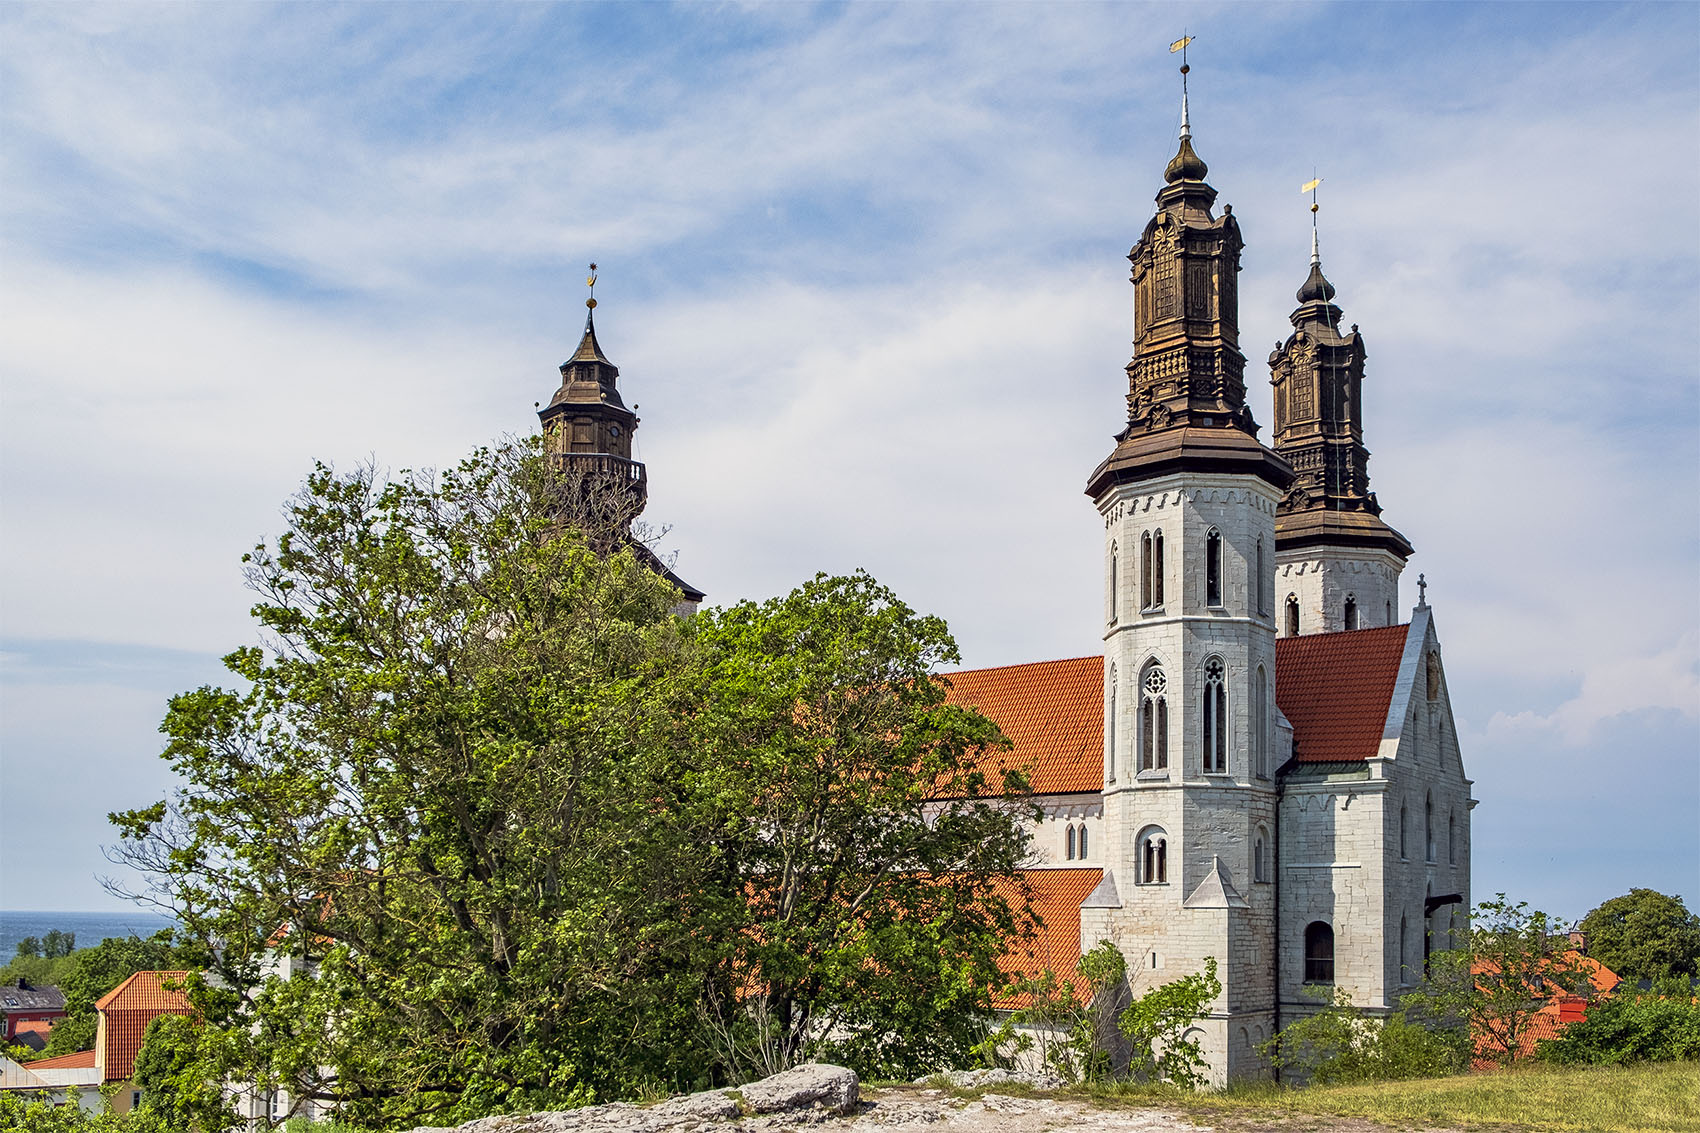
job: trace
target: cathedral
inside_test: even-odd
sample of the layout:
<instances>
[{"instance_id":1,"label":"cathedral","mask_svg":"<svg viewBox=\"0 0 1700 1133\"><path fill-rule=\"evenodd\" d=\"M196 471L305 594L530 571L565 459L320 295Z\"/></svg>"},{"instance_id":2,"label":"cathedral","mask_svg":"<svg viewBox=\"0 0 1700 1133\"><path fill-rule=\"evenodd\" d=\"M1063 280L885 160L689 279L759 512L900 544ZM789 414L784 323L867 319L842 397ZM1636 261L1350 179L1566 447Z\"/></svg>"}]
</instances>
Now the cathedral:
<instances>
[{"instance_id":1,"label":"cathedral","mask_svg":"<svg viewBox=\"0 0 1700 1133\"><path fill-rule=\"evenodd\" d=\"M1003 727L1043 809L1026 878L1045 927L1028 961L1068 975L1082 953L1108 939L1125 955L1133 995L1201 969L1215 957L1223 990L1196 1028L1215 1085L1267 1074L1258 1045L1339 988L1359 1007L1385 1015L1422 975L1429 950L1449 948L1469 906L1470 784L1463 771L1434 618L1422 589L1408 621L1400 621L1399 581L1413 546L1385 521L1368 477L1361 398L1367 352L1357 325L1345 331L1315 243L1286 337L1268 358L1275 405L1271 448L1261 443L1247 402L1236 293L1242 237L1230 205L1221 208L1192 140L1184 100L1178 151L1165 169L1154 212L1131 252L1135 337L1122 430L1085 485L1103 523L1103 649L1100 655L952 673L952 700L979 709ZM590 319L542 420L546 449L558 466L615 477L641 506L646 479L629 446L639 419L622 402ZM691 610L703 595L668 572Z\"/></svg>"}]
</instances>

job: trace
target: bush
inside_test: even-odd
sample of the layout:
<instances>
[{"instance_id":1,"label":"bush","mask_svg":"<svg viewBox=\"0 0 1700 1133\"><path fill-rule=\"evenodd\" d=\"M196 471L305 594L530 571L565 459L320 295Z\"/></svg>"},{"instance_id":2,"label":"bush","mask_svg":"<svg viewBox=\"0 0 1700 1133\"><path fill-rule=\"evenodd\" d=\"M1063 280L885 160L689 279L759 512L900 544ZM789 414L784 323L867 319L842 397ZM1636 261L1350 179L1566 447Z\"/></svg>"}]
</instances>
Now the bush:
<instances>
[{"instance_id":1,"label":"bush","mask_svg":"<svg viewBox=\"0 0 1700 1133\"><path fill-rule=\"evenodd\" d=\"M1684 981L1674 981L1649 993L1622 993L1594 1004L1582 1019L1568 1025L1560 1037L1537 1044L1537 1057L1554 1063L1612 1065L1649 1061L1700 1060L1700 1006Z\"/></svg>"},{"instance_id":2,"label":"bush","mask_svg":"<svg viewBox=\"0 0 1700 1133\"><path fill-rule=\"evenodd\" d=\"M1334 999L1316 1014L1289 1024L1276 1036L1258 1048L1274 1068L1314 1084L1322 1085L1444 1076L1464 1069L1468 1040L1461 1031L1431 1029L1397 1014L1379 1020L1353 1007L1349 994L1337 988Z\"/></svg>"}]
</instances>

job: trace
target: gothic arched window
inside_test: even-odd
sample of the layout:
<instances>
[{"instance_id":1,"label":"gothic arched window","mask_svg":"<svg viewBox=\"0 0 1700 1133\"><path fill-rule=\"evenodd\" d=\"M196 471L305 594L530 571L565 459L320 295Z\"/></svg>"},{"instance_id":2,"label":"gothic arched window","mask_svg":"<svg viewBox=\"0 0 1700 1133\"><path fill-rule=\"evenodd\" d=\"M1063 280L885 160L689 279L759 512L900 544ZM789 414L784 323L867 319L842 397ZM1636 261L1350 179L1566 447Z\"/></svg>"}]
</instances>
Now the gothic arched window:
<instances>
[{"instance_id":1,"label":"gothic arched window","mask_svg":"<svg viewBox=\"0 0 1700 1133\"><path fill-rule=\"evenodd\" d=\"M1152 606L1159 608L1164 605L1164 540L1162 530L1157 530L1153 538L1153 552L1152 585L1153 593Z\"/></svg>"},{"instance_id":2,"label":"gothic arched window","mask_svg":"<svg viewBox=\"0 0 1700 1133\"><path fill-rule=\"evenodd\" d=\"M1119 618L1119 546L1113 542L1110 549L1109 570L1109 621L1114 624Z\"/></svg>"},{"instance_id":3,"label":"gothic arched window","mask_svg":"<svg viewBox=\"0 0 1700 1133\"><path fill-rule=\"evenodd\" d=\"M1222 539L1219 531L1213 528L1206 535L1206 605L1213 607L1223 606L1222 591Z\"/></svg>"},{"instance_id":4,"label":"gothic arched window","mask_svg":"<svg viewBox=\"0 0 1700 1133\"><path fill-rule=\"evenodd\" d=\"M1267 835L1263 827L1258 827L1254 841L1252 869L1254 882L1268 882L1269 878L1267 868Z\"/></svg>"},{"instance_id":5,"label":"gothic arched window","mask_svg":"<svg viewBox=\"0 0 1700 1133\"><path fill-rule=\"evenodd\" d=\"M1083 822L1077 829L1077 858L1084 861L1088 856L1089 849L1088 840L1088 829Z\"/></svg>"},{"instance_id":6,"label":"gothic arched window","mask_svg":"<svg viewBox=\"0 0 1700 1133\"><path fill-rule=\"evenodd\" d=\"M1385 618L1384 625L1390 626L1394 624L1393 607L1391 600L1388 600L1385 604Z\"/></svg>"},{"instance_id":7,"label":"gothic arched window","mask_svg":"<svg viewBox=\"0 0 1700 1133\"><path fill-rule=\"evenodd\" d=\"M1347 595L1344 606L1344 630L1355 630L1359 628L1359 620L1357 604L1354 596Z\"/></svg>"},{"instance_id":8,"label":"gothic arched window","mask_svg":"<svg viewBox=\"0 0 1700 1133\"><path fill-rule=\"evenodd\" d=\"M1149 828L1139 839L1138 884L1165 884L1167 880L1167 845L1165 832L1159 828Z\"/></svg>"},{"instance_id":9,"label":"gothic arched window","mask_svg":"<svg viewBox=\"0 0 1700 1133\"><path fill-rule=\"evenodd\" d=\"M1436 860L1436 844L1434 826L1434 806L1431 791L1425 800L1425 860L1433 864Z\"/></svg>"},{"instance_id":10,"label":"gothic arched window","mask_svg":"<svg viewBox=\"0 0 1700 1133\"><path fill-rule=\"evenodd\" d=\"M1076 828L1071 824L1066 827L1065 848L1065 860L1074 860L1076 856Z\"/></svg>"},{"instance_id":11,"label":"gothic arched window","mask_svg":"<svg viewBox=\"0 0 1700 1133\"><path fill-rule=\"evenodd\" d=\"M1140 605L1142 609L1150 609L1154 605L1152 597L1153 540L1150 531L1142 534L1139 569L1140 579Z\"/></svg>"},{"instance_id":12,"label":"gothic arched window","mask_svg":"<svg viewBox=\"0 0 1700 1133\"><path fill-rule=\"evenodd\" d=\"M1106 742L1105 762L1106 768L1106 779L1112 782L1116 780L1117 764L1116 744L1118 727L1118 683L1116 666L1112 664L1109 670L1108 688L1106 697L1107 707L1105 724Z\"/></svg>"},{"instance_id":13,"label":"gothic arched window","mask_svg":"<svg viewBox=\"0 0 1700 1133\"><path fill-rule=\"evenodd\" d=\"M1211 657L1205 662L1202 707L1202 766L1205 773L1221 773L1226 771L1226 715L1224 681L1224 666L1220 657Z\"/></svg>"},{"instance_id":14,"label":"gothic arched window","mask_svg":"<svg viewBox=\"0 0 1700 1133\"><path fill-rule=\"evenodd\" d=\"M1299 635L1299 604L1296 596L1290 594L1286 601L1285 617L1286 623L1285 635L1289 637L1295 637Z\"/></svg>"},{"instance_id":15,"label":"gothic arched window","mask_svg":"<svg viewBox=\"0 0 1700 1133\"><path fill-rule=\"evenodd\" d=\"M1269 761L1269 722L1267 680L1265 669L1260 665L1256 671L1253 684L1252 725L1255 773L1260 777L1268 778L1270 774Z\"/></svg>"},{"instance_id":16,"label":"gothic arched window","mask_svg":"<svg viewBox=\"0 0 1700 1133\"><path fill-rule=\"evenodd\" d=\"M1327 922L1315 921L1306 926L1304 939L1305 983L1332 983L1334 979L1334 932Z\"/></svg>"},{"instance_id":17,"label":"gothic arched window","mask_svg":"<svg viewBox=\"0 0 1700 1133\"><path fill-rule=\"evenodd\" d=\"M1167 750L1168 728L1166 705L1166 678L1161 668L1153 662L1145 670L1140 687L1140 716L1141 722L1140 745L1140 770L1162 770L1167 768Z\"/></svg>"},{"instance_id":18,"label":"gothic arched window","mask_svg":"<svg viewBox=\"0 0 1700 1133\"><path fill-rule=\"evenodd\" d=\"M1269 606L1268 591L1271 580L1265 577L1265 550L1263 538L1259 536L1256 541L1255 550L1255 558L1256 574L1255 587L1257 611L1259 615L1266 616L1270 613Z\"/></svg>"}]
</instances>

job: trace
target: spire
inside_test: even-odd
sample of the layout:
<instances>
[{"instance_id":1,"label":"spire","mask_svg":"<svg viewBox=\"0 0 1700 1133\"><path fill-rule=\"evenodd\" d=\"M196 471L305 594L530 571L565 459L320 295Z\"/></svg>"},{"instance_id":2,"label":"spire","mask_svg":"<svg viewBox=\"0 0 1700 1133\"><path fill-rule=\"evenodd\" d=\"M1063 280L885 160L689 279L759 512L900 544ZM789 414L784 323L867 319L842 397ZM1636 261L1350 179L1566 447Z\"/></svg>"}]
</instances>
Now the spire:
<instances>
[{"instance_id":1,"label":"spire","mask_svg":"<svg viewBox=\"0 0 1700 1133\"><path fill-rule=\"evenodd\" d=\"M1316 177L1301 187L1301 192L1309 192L1312 198L1310 208L1313 224L1309 275L1296 293L1296 298L1302 306L1292 317L1295 326L1314 321L1321 321L1332 330L1336 330L1342 313L1339 308L1329 304L1336 294L1336 290L1323 274L1320 265L1318 226L1319 204L1317 198L1317 190L1323 179Z\"/></svg>"},{"instance_id":2,"label":"spire","mask_svg":"<svg viewBox=\"0 0 1700 1133\"><path fill-rule=\"evenodd\" d=\"M594 289L597 279L595 263L590 263L590 273L586 282L591 293L586 300L587 313L583 335L577 349L566 365L576 362L598 362L604 365L612 365L611 361L603 354L596 339L593 316L597 301L594 296Z\"/></svg>"},{"instance_id":3,"label":"spire","mask_svg":"<svg viewBox=\"0 0 1700 1133\"><path fill-rule=\"evenodd\" d=\"M1183 89L1182 110L1179 137L1180 144L1176 155L1165 169L1165 183L1172 184L1181 181L1202 181L1208 173L1208 167L1192 147L1187 79L1191 67L1186 61L1186 48L1195 37L1184 36L1170 45L1170 54L1179 51L1184 57L1180 67Z\"/></svg>"}]
</instances>

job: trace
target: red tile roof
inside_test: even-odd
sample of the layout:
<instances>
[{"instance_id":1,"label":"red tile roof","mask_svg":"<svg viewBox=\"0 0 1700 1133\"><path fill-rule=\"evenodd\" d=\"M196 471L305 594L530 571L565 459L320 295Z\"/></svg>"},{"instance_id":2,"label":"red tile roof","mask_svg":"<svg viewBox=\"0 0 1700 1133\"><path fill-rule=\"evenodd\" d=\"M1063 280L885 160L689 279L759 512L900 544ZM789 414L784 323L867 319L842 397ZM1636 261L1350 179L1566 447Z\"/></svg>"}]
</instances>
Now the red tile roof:
<instances>
[{"instance_id":1,"label":"red tile roof","mask_svg":"<svg viewBox=\"0 0 1700 1133\"><path fill-rule=\"evenodd\" d=\"M26 1066L31 1069L58 1069L91 1068L96 1065L96 1051L92 1049L78 1052L31 1061Z\"/></svg>"},{"instance_id":2,"label":"red tile roof","mask_svg":"<svg viewBox=\"0 0 1700 1133\"><path fill-rule=\"evenodd\" d=\"M1027 767L1034 792L1040 794L1098 791L1102 789L1103 739L1103 658L1095 656L944 674L952 686L948 702L976 709L997 723L1014 744L1014 750L1003 761L1011 767Z\"/></svg>"},{"instance_id":3,"label":"red tile roof","mask_svg":"<svg viewBox=\"0 0 1700 1133\"><path fill-rule=\"evenodd\" d=\"M1296 761L1308 763L1365 760L1377 753L1406 642L1407 624L1380 628L1277 639L1276 699L1279 708L1294 727Z\"/></svg>"},{"instance_id":4,"label":"red tile roof","mask_svg":"<svg viewBox=\"0 0 1700 1133\"><path fill-rule=\"evenodd\" d=\"M183 990L168 990L162 985L168 982L179 983L189 975L186 971L145 971L135 973L96 1002L96 1007L103 1015L105 1023L103 1039L105 1043L104 1076L107 1081L127 1079L131 1076L135 1057L141 1047L147 1026L155 1018L163 1014L192 1015L193 1009Z\"/></svg>"},{"instance_id":5,"label":"red tile roof","mask_svg":"<svg viewBox=\"0 0 1700 1133\"><path fill-rule=\"evenodd\" d=\"M1026 905L1043 922L1034 938L1016 943L1000 966L1006 973L1034 977L1047 969L1066 981L1074 979L1080 955L1080 905L1102 880L1102 869L1073 869L1021 870L1020 877L1027 882L1030 895ZM1019 891L1014 882L998 885L999 892L1017 908L1021 907ZM1029 1005L1030 996L1012 995L998 1001L997 1006L1006 1009Z\"/></svg>"}]
</instances>

